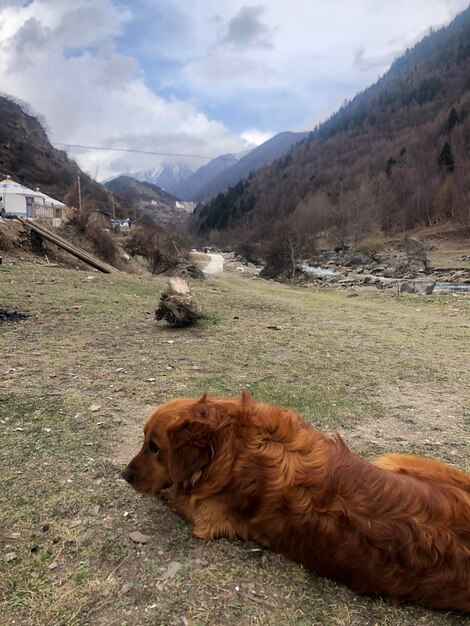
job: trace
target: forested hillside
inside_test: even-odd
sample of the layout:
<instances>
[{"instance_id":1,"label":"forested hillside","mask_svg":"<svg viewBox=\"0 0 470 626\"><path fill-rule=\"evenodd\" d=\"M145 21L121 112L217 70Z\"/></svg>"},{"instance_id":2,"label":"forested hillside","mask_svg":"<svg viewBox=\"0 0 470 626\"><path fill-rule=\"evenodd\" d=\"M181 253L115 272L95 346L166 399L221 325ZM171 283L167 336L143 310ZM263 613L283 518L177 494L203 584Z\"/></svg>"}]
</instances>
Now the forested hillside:
<instances>
[{"instance_id":1,"label":"forested hillside","mask_svg":"<svg viewBox=\"0 0 470 626\"><path fill-rule=\"evenodd\" d=\"M141 218L145 216L149 218L157 223L164 224L169 222L175 224L181 224L186 222L191 205L187 208L179 200L156 185L143 181L139 181L129 176L123 175L106 182L104 186L112 191L116 198L121 200L123 204L136 209L137 213Z\"/></svg>"},{"instance_id":2,"label":"forested hillside","mask_svg":"<svg viewBox=\"0 0 470 626\"><path fill-rule=\"evenodd\" d=\"M388 72L372 86L356 96L288 152L285 156L253 174L224 194L220 194L209 203L198 208L193 225L195 231L215 239L260 242L290 233L300 240L314 240L320 233L326 234L334 245L342 245L347 241L358 241L373 232L381 231L386 235L451 218L464 230L470 230L470 8L458 16L449 26L430 34L395 61Z\"/></svg>"}]
</instances>

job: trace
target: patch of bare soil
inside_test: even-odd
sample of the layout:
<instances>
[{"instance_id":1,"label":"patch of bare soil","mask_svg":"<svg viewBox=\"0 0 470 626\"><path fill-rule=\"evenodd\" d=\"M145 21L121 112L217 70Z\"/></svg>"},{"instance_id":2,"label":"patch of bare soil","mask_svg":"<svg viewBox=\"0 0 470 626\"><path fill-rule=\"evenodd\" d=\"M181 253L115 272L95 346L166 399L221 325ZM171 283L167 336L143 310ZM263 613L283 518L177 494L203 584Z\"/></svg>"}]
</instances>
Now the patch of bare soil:
<instances>
[{"instance_id":1,"label":"patch of bare soil","mask_svg":"<svg viewBox=\"0 0 470 626\"><path fill-rule=\"evenodd\" d=\"M421 387L402 380L399 384L392 386L385 386L377 394L385 409L384 416L362 420L347 436L356 450L369 454L375 449L378 455L385 452L413 452L429 456L439 456L444 460L465 470L470 472L470 430L464 397L446 392L444 386L439 389L433 389L426 385Z\"/></svg>"}]
</instances>

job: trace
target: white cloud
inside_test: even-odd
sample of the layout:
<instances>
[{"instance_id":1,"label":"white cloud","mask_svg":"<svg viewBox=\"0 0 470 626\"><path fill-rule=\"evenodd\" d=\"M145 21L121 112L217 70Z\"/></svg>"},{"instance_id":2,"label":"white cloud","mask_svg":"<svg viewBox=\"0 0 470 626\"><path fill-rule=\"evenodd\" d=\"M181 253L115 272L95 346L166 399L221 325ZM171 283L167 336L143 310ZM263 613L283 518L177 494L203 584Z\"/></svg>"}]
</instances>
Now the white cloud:
<instances>
[{"instance_id":1,"label":"white cloud","mask_svg":"<svg viewBox=\"0 0 470 626\"><path fill-rule=\"evenodd\" d=\"M241 137L247 141L248 143L253 144L257 146L265 142L272 137L276 133L268 132L262 132L254 128L249 128L241 133Z\"/></svg>"},{"instance_id":2,"label":"white cloud","mask_svg":"<svg viewBox=\"0 0 470 626\"><path fill-rule=\"evenodd\" d=\"M0 0L0 89L30 103L32 108L46 117L53 140L84 145L104 145L160 152L211 155L241 151L282 130L310 128L345 100L375 80L386 69L395 56L417 41L430 26L440 27L468 4L468 0L396 0L392 3L379 0L298 0L291 4L281 0L249 4L242 0L201 0L196 3L178 0L41 0L24 1ZM124 169L140 169L172 160L167 157L85 151L70 153L93 174L99 165L100 178Z\"/></svg>"},{"instance_id":3,"label":"white cloud","mask_svg":"<svg viewBox=\"0 0 470 626\"><path fill-rule=\"evenodd\" d=\"M132 15L126 10L118 9L108 0L69 2L54 2L50 0L36 0L30 6L0 9L0 23L4 24L0 47L0 73L2 90L30 103L33 109L46 116L52 140L73 144L132 148L158 152L186 152L214 156L226 151L239 151L249 147L248 142L230 131L223 123L211 119L199 110L193 102L161 97L146 85L136 60L118 52L115 39ZM170 159L156 156L143 157L124 153L117 158L115 152L80 151L71 153L93 176L98 166L102 177L123 169L134 169L154 165Z\"/></svg>"}]
</instances>

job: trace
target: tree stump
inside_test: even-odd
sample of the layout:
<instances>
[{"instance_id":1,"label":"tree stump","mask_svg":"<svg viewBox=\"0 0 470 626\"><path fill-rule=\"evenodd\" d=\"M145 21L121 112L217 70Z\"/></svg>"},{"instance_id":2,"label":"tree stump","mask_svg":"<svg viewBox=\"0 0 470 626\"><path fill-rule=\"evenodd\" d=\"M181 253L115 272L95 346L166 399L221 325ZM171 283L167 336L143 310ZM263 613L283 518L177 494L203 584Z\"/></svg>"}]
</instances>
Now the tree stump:
<instances>
[{"instance_id":1,"label":"tree stump","mask_svg":"<svg viewBox=\"0 0 470 626\"><path fill-rule=\"evenodd\" d=\"M186 326L194 323L202 314L202 308L196 297L192 294L186 281L180 278L171 278L168 282L168 289L162 294L158 308L155 312L155 316L157 320L165 319L169 325L180 327Z\"/></svg>"}]
</instances>

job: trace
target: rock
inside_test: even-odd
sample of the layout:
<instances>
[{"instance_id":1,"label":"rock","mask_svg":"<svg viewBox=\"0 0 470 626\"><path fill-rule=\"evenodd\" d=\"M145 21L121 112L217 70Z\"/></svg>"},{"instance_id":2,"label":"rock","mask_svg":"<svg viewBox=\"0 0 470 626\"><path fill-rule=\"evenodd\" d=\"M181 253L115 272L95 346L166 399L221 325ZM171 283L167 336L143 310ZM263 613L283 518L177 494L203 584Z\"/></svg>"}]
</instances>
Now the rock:
<instances>
[{"instance_id":1,"label":"rock","mask_svg":"<svg viewBox=\"0 0 470 626\"><path fill-rule=\"evenodd\" d=\"M129 537L134 543L145 544L149 543L153 538L152 536L146 535L142 533L139 531L134 531L129 534Z\"/></svg>"},{"instance_id":2,"label":"rock","mask_svg":"<svg viewBox=\"0 0 470 626\"><path fill-rule=\"evenodd\" d=\"M193 265L188 265L183 271L183 273L188 275L189 277L194 279L205 280L205 276L202 270Z\"/></svg>"},{"instance_id":3,"label":"rock","mask_svg":"<svg viewBox=\"0 0 470 626\"><path fill-rule=\"evenodd\" d=\"M398 282L398 292L401 294L405 293L426 295L430 295L433 291L437 281L425 280L404 280Z\"/></svg>"},{"instance_id":4,"label":"rock","mask_svg":"<svg viewBox=\"0 0 470 626\"><path fill-rule=\"evenodd\" d=\"M5 562L11 562L17 559L17 555L16 552L9 552L11 553L7 553L4 558Z\"/></svg>"},{"instance_id":5,"label":"rock","mask_svg":"<svg viewBox=\"0 0 470 626\"><path fill-rule=\"evenodd\" d=\"M92 412L96 412L100 411L101 407L101 405L97 404L92 404L89 408L90 411Z\"/></svg>"},{"instance_id":6,"label":"rock","mask_svg":"<svg viewBox=\"0 0 470 626\"><path fill-rule=\"evenodd\" d=\"M325 282L327 284L331 284L336 283L342 279L341 275L336 275L338 276L333 276L326 279Z\"/></svg>"},{"instance_id":7,"label":"rock","mask_svg":"<svg viewBox=\"0 0 470 626\"><path fill-rule=\"evenodd\" d=\"M359 266L363 265L364 261L364 260L361 256L357 255L354 255L344 263L345 266L350 267L355 266Z\"/></svg>"},{"instance_id":8,"label":"rock","mask_svg":"<svg viewBox=\"0 0 470 626\"><path fill-rule=\"evenodd\" d=\"M169 564L167 571L163 574L162 578L165 579L163 580L175 578L178 573L184 567L182 563L175 561L174 561Z\"/></svg>"}]
</instances>

